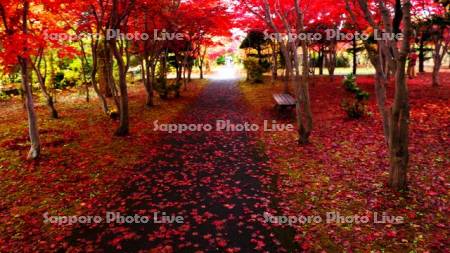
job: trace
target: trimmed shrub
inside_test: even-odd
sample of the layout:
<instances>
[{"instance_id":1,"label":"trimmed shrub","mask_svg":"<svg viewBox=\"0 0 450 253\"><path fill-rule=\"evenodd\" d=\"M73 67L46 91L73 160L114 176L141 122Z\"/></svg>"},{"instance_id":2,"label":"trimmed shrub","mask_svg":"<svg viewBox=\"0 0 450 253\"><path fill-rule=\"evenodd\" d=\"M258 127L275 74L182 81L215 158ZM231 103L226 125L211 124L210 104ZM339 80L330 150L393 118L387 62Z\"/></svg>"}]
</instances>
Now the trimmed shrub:
<instances>
[{"instance_id":1,"label":"trimmed shrub","mask_svg":"<svg viewBox=\"0 0 450 253\"><path fill-rule=\"evenodd\" d=\"M369 98L369 93L362 90L357 86L356 82L356 78L353 74L349 74L343 81L343 85L346 91L354 96L350 99L344 99L342 102L342 107L346 112L349 118L353 119L357 119L362 117L367 114L367 107L366 102Z\"/></svg>"},{"instance_id":2,"label":"trimmed shrub","mask_svg":"<svg viewBox=\"0 0 450 253\"><path fill-rule=\"evenodd\" d=\"M259 64L258 60L253 58L249 58L245 60L244 60L243 64L247 72L247 80L253 83L262 83L263 81L263 73L265 72L265 68Z\"/></svg>"}]
</instances>

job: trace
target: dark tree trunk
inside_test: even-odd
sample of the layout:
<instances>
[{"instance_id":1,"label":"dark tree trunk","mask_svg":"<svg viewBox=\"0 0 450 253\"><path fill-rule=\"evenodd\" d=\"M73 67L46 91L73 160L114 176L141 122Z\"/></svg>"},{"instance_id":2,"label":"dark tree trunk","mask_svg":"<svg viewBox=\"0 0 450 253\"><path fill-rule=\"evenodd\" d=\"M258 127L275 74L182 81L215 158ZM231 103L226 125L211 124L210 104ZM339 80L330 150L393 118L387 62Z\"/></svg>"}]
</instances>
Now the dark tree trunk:
<instances>
[{"instance_id":1,"label":"dark tree trunk","mask_svg":"<svg viewBox=\"0 0 450 253\"><path fill-rule=\"evenodd\" d=\"M111 81L112 65L111 54L109 51L109 46L108 46L106 41L101 41L98 43L99 47L97 50L98 58L99 89L101 93L104 97L111 98L113 95L111 89Z\"/></svg>"},{"instance_id":2,"label":"dark tree trunk","mask_svg":"<svg viewBox=\"0 0 450 253\"><path fill-rule=\"evenodd\" d=\"M358 65L357 58L357 43L356 36L354 36L352 43L353 60L353 68L352 72L355 76L357 73L357 63Z\"/></svg>"},{"instance_id":3,"label":"dark tree trunk","mask_svg":"<svg viewBox=\"0 0 450 253\"><path fill-rule=\"evenodd\" d=\"M153 97L153 72L152 74L153 68L153 63L150 63L146 58L145 63L145 74L146 76L144 80L144 85L146 90L147 96L146 103L146 107L148 107L149 108L154 106Z\"/></svg>"},{"instance_id":4,"label":"dark tree trunk","mask_svg":"<svg viewBox=\"0 0 450 253\"><path fill-rule=\"evenodd\" d=\"M120 111L120 124L118 128L115 133L116 136L125 136L129 134L129 118L128 101L128 97L126 77L127 69L123 60L122 56L119 51L116 44L114 39L111 44L112 49L114 54L114 56L117 62L119 73L119 87L120 97L119 101L120 101L119 105Z\"/></svg>"},{"instance_id":5,"label":"dark tree trunk","mask_svg":"<svg viewBox=\"0 0 450 253\"><path fill-rule=\"evenodd\" d=\"M324 57L323 49L321 48L320 48L318 56L318 61L319 71L319 75L323 75Z\"/></svg>"},{"instance_id":6,"label":"dark tree trunk","mask_svg":"<svg viewBox=\"0 0 450 253\"><path fill-rule=\"evenodd\" d=\"M402 21L403 15L401 0L395 0L395 13L392 25L393 27L393 32L394 34L398 34L401 32L400 27Z\"/></svg>"},{"instance_id":7,"label":"dark tree trunk","mask_svg":"<svg viewBox=\"0 0 450 253\"><path fill-rule=\"evenodd\" d=\"M200 79L204 79L203 68L203 63L200 63L199 66L200 75Z\"/></svg>"},{"instance_id":8,"label":"dark tree trunk","mask_svg":"<svg viewBox=\"0 0 450 253\"><path fill-rule=\"evenodd\" d=\"M397 62L395 80L395 95L390 117L389 134L390 168L391 166L389 181L389 185L396 190L403 190L407 189L407 171L409 159L409 153L408 149L409 143L409 127L410 113L408 93L408 89L405 70L407 57L410 51L409 41L412 36L412 28L410 12L411 8L411 3L406 0L402 8L403 14L402 19L404 27L404 40L401 47L400 54L396 61Z\"/></svg>"},{"instance_id":9,"label":"dark tree trunk","mask_svg":"<svg viewBox=\"0 0 450 253\"><path fill-rule=\"evenodd\" d=\"M419 73L424 73L425 71L424 65L425 63L425 44L424 40L421 35L421 37L419 43L419 53L418 57L419 61Z\"/></svg>"}]
</instances>

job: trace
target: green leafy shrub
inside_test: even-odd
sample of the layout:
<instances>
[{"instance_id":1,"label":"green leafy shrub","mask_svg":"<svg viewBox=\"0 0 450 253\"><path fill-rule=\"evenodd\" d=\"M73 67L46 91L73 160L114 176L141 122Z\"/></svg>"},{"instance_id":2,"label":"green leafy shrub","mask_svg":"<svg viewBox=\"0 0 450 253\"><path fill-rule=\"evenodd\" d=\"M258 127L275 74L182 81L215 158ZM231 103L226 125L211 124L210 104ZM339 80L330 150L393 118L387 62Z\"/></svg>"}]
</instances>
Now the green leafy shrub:
<instances>
[{"instance_id":1,"label":"green leafy shrub","mask_svg":"<svg viewBox=\"0 0 450 253\"><path fill-rule=\"evenodd\" d=\"M350 66L350 62L348 58L343 55L337 55L336 60L336 67L343 68L351 67Z\"/></svg>"},{"instance_id":2,"label":"green leafy shrub","mask_svg":"<svg viewBox=\"0 0 450 253\"><path fill-rule=\"evenodd\" d=\"M69 70L64 70L64 77L63 84L63 88L68 87L72 87L76 86L81 85L82 81L81 78L81 74L79 70L75 71L76 70L67 69Z\"/></svg>"},{"instance_id":3,"label":"green leafy shrub","mask_svg":"<svg viewBox=\"0 0 450 253\"><path fill-rule=\"evenodd\" d=\"M68 87L72 87L76 86L79 80L79 76L80 74L70 70L64 70L66 71L57 72L54 78L53 82L56 89L63 89Z\"/></svg>"},{"instance_id":4,"label":"green leafy shrub","mask_svg":"<svg viewBox=\"0 0 450 253\"><path fill-rule=\"evenodd\" d=\"M357 119L362 117L367 114L367 107L366 102L370 97L369 93L362 90L357 86L356 82L356 78L353 74L349 74L343 81L343 85L346 91L354 96L350 99L344 99L342 103L342 107L346 112L349 118L353 119Z\"/></svg>"},{"instance_id":5,"label":"green leafy shrub","mask_svg":"<svg viewBox=\"0 0 450 253\"><path fill-rule=\"evenodd\" d=\"M0 92L0 101L4 101L9 99L11 97L9 96L5 93L6 92L1 91Z\"/></svg>"},{"instance_id":6,"label":"green leafy shrub","mask_svg":"<svg viewBox=\"0 0 450 253\"><path fill-rule=\"evenodd\" d=\"M225 65L226 61L225 56L220 56L216 61L217 64L220 65Z\"/></svg>"},{"instance_id":7,"label":"green leafy shrub","mask_svg":"<svg viewBox=\"0 0 450 253\"><path fill-rule=\"evenodd\" d=\"M247 80L253 83L262 83L263 81L263 73L265 72L265 68L259 64L258 60L253 58L249 58L245 60L244 60L243 64L247 72Z\"/></svg>"},{"instance_id":8,"label":"green leafy shrub","mask_svg":"<svg viewBox=\"0 0 450 253\"><path fill-rule=\"evenodd\" d=\"M343 83L346 90L346 91L353 92L357 89L359 89L356 84L356 79L355 75L351 74L349 75L347 75L344 80Z\"/></svg>"},{"instance_id":9,"label":"green leafy shrub","mask_svg":"<svg viewBox=\"0 0 450 253\"><path fill-rule=\"evenodd\" d=\"M260 65L263 69L264 72L266 72L270 70L271 66L272 66L270 62L266 60L262 60L260 64Z\"/></svg>"}]
</instances>

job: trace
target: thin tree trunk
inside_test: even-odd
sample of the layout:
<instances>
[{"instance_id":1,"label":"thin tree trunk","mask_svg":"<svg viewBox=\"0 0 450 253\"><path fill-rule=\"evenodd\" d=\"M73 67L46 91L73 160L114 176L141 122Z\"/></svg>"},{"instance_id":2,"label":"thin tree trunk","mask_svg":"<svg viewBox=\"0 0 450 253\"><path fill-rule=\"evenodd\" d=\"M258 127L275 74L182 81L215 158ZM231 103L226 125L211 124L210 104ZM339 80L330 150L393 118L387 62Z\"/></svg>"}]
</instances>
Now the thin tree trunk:
<instances>
[{"instance_id":1,"label":"thin tree trunk","mask_svg":"<svg viewBox=\"0 0 450 253\"><path fill-rule=\"evenodd\" d=\"M42 93L46 99L48 107L49 107L51 113L51 117L55 119L59 118L58 117L58 113L54 105L54 101L52 96L51 96L47 90L45 83L44 77L42 75L39 69L32 63L31 64L37 76L38 80Z\"/></svg>"},{"instance_id":2,"label":"thin tree trunk","mask_svg":"<svg viewBox=\"0 0 450 253\"><path fill-rule=\"evenodd\" d=\"M22 80L22 87L24 91L25 99L25 104L28 116L29 134L31 145L27 158L30 159L35 159L39 158L41 149L41 145L40 141L38 128L37 123L37 117L34 108L34 104L30 86L29 83L28 64L28 60L20 57L19 60L21 68Z\"/></svg>"},{"instance_id":3,"label":"thin tree trunk","mask_svg":"<svg viewBox=\"0 0 450 253\"><path fill-rule=\"evenodd\" d=\"M439 75L440 65L436 63L435 64L433 67L432 80L432 85L433 87L437 87L440 86L440 80Z\"/></svg>"},{"instance_id":4,"label":"thin tree trunk","mask_svg":"<svg viewBox=\"0 0 450 253\"><path fill-rule=\"evenodd\" d=\"M205 59L207 51L207 47L205 45L203 52L202 52L200 48L199 66L200 74L200 79L204 79L204 75L203 70Z\"/></svg>"},{"instance_id":5,"label":"thin tree trunk","mask_svg":"<svg viewBox=\"0 0 450 253\"><path fill-rule=\"evenodd\" d=\"M80 45L82 53L82 55L80 58L82 70L83 82L85 87L86 97L86 102L89 103L90 101L89 87L89 83L87 82L86 71L86 67L88 66L88 62L84 60L86 60L86 52L85 54L84 44L82 40L80 40Z\"/></svg>"},{"instance_id":6,"label":"thin tree trunk","mask_svg":"<svg viewBox=\"0 0 450 253\"><path fill-rule=\"evenodd\" d=\"M329 73L329 77L330 77L332 81L334 78L334 74L336 67L336 60L337 56L336 47L336 42L332 41L327 54L327 68Z\"/></svg>"},{"instance_id":7,"label":"thin tree trunk","mask_svg":"<svg viewBox=\"0 0 450 253\"><path fill-rule=\"evenodd\" d=\"M300 42L301 44L303 60L302 61L302 74L298 90L298 100L297 104L300 102L301 106L297 105L298 110L299 114L300 113L298 121L299 121L299 144L309 144L309 138L311 134L313 126L313 121L310 101L309 86L309 53L307 41L301 40ZM298 29L302 32L304 32L304 16L300 8L299 0L294 0L295 5L296 15ZM299 112L300 108L302 112Z\"/></svg>"},{"instance_id":8,"label":"thin tree trunk","mask_svg":"<svg viewBox=\"0 0 450 253\"><path fill-rule=\"evenodd\" d=\"M105 114L107 114L109 113L109 109L107 101L105 97L102 93L97 83L96 79L98 62L97 52L96 51L95 46L93 45L92 52L93 62L93 66L91 74L91 83L93 88L99 99L101 103L102 108ZM93 44L94 44L94 42L92 42Z\"/></svg>"},{"instance_id":9,"label":"thin tree trunk","mask_svg":"<svg viewBox=\"0 0 450 253\"><path fill-rule=\"evenodd\" d=\"M37 117L35 112L34 107L33 99L29 82L28 59L19 56L18 59L21 68L22 84L22 88L24 92L25 99L25 103L28 116L29 134L31 145L27 158L30 160L39 158L41 150L41 145L40 141L38 128L37 123ZM22 28L22 32L26 35L28 33L27 20L28 22L29 1L24 1L23 5ZM25 46L24 51L29 50Z\"/></svg>"},{"instance_id":10,"label":"thin tree trunk","mask_svg":"<svg viewBox=\"0 0 450 253\"><path fill-rule=\"evenodd\" d=\"M126 74L127 70L121 54L118 49L116 40L112 40L111 45L114 56L117 62L119 73L119 88L120 96L119 100L120 116L120 124L118 128L115 133L116 136L125 136L129 134L129 118L128 99L128 95L126 78Z\"/></svg>"},{"instance_id":11,"label":"thin tree trunk","mask_svg":"<svg viewBox=\"0 0 450 253\"><path fill-rule=\"evenodd\" d=\"M319 71L319 75L323 75L323 71L324 59L324 55L322 47L320 47L318 54L318 59Z\"/></svg>"},{"instance_id":12,"label":"thin tree trunk","mask_svg":"<svg viewBox=\"0 0 450 253\"><path fill-rule=\"evenodd\" d=\"M153 87L152 69L153 63L150 63L146 58L144 61L145 69L145 73L146 77L144 83L147 95L146 102L146 107L149 108L154 106L153 97Z\"/></svg>"},{"instance_id":13,"label":"thin tree trunk","mask_svg":"<svg viewBox=\"0 0 450 253\"><path fill-rule=\"evenodd\" d=\"M272 75L271 79L272 83L273 84L277 78L278 74L277 73L278 67L277 46L276 42L272 42L271 44L272 54Z\"/></svg>"},{"instance_id":14,"label":"thin tree trunk","mask_svg":"<svg viewBox=\"0 0 450 253\"><path fill-rule=\"evenodd\" d=\"M285 68L284 93L289 93L289 87L290 75L292 67L290 59L290 56L286 45L282 42L280 44L281 50L283 54L285 61Z\"/></svg>"},{"instance_id":15,"label":"thin tree trunk","mask_svg":"<svg viewBox=\"0 0 450 253\"><path fill-rule=\"evenodd\" d=\"M192 66L193 65L189 64L188 71L188 82L191 82L192 80Z\"/></svg>"},{"instance_id":16,"label":"thin tree trunk","mask_svg":"<svg viewBox=\"0 0 450 253\"><path fill-rule=\"evenodd\" d=\"M441 68L442 62L444 58L448 51L448 41L446 44L442 45L440 39L436 37L435 42L435 48L433 57L434 63L432 77L432 83L433 87L437 87L440 86L439 72Z\"/></svg>"},{"instance_id":17,"label":"thin tree trunk","mask_svg":"<svg viewBox=\"0 0 450 253\"><path fill-rule=\"evenodd\" d=\"M354 76L355 75L357 74L357 63L358 65L357 58L357 43L356 36L354 36L352 43L353 60L353 68L352 72Z\"/></svg>"},{"instance_id":18,"label":"thin tree trunk","mask_svg":"<svg viewBox=\"0 0 450 253\"><path fill-rule=\"evenodd\" d=\"M299 96L301 105L302 114L301 116L302 124L300 125L299 132L300 139L299 140L299 144L308 144L311 133L313 127L312 114L310 102L309 87L309 72L308 55L308 51L307 47L306 42L302 41L302 49L303 57L302 74L299 85L300 87L299 92L300 92Z\"/></svg>"},{"instance_id":19,"label":"thin tree trunk","mask_svg":"<svg viewBox=\"0 0 450 253\"><path fill-rule=\"evenodd\" d=\"M113 58L116 58L114 50L118 50L116 44L113 45L109 43L105 39L105 63L106 65L104 70L106 71L105 75L106 77L106 81L107 87L105 96L108 97L112 97L114 102L116 106L116 108L120 109L120 91L118 91L114 77L114 73L113 68L114 62ZM120 87L120 82L119 85Z\"/></svg>"},{"instance_id":20,"label":"thin tree trunk","mask_svg":"<svg viewBox=\"0 0 450 253\"><path fill-rule=\"evenodd\" d=\"M97 54L98 67L99 83L99 89L102 95L107 98L111 98L113 95L111 89L111 83L110 85L111 80L110 73L112 73L112 63L110 59L111 57L110 53L108 49L107 41L102 40L97 42Z\"/></svg>"},{"instance_id":21,"label":"thin tree trunk","mask_svg":"<svg viewBox=\"0 0 450 253\"><path fill-rule=\"evenodd\" d=\"M425 43L423 37L421 36L419 43L419 53L418 57L419 61L419 73L424 73L425 71L424 65L425 61Z\"/></svg>"}]
</instances>

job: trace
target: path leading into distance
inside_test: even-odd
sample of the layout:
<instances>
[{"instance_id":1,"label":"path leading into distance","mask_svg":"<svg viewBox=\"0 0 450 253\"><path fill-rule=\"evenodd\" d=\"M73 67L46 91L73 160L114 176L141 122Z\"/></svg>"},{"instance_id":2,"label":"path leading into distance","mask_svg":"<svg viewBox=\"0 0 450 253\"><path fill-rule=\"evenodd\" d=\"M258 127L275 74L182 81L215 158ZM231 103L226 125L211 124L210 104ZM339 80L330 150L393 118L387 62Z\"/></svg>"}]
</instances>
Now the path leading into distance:
<instances>
[{"instance_id":1,"label":"path leading into distance","mask_svg":"<svg viewBox=\"0 0 450 253\"><path fill-rule=\"evenodd\" d=\"M95 227L83 227L77 228L71 241L72 247L87 248L105 252L150 252L189 252L291 252L284 247L284 241L292 241L287 231L264 222L263 212L276 213L274 208L276 202L275 177L266 163L266 159L257 142L247 132L203 131L201 132L186 132L182 134L166 134L147 165L137 168L135 176L131 176L122 195L124 200L110 209L119 211L123 215L138 215L154 217L154 213L181 216L185 222L181 224L155 224L151 221L147 224L100 224ZM195 104L173 123L177 124L188 123L216 125L216 120L229 120L234 123L242 123L250 120L248 111L237 86L237 79L231 79L233 73L228 69L229 73L218 79L212 79Z\"/></svg>"}]
</instances>

